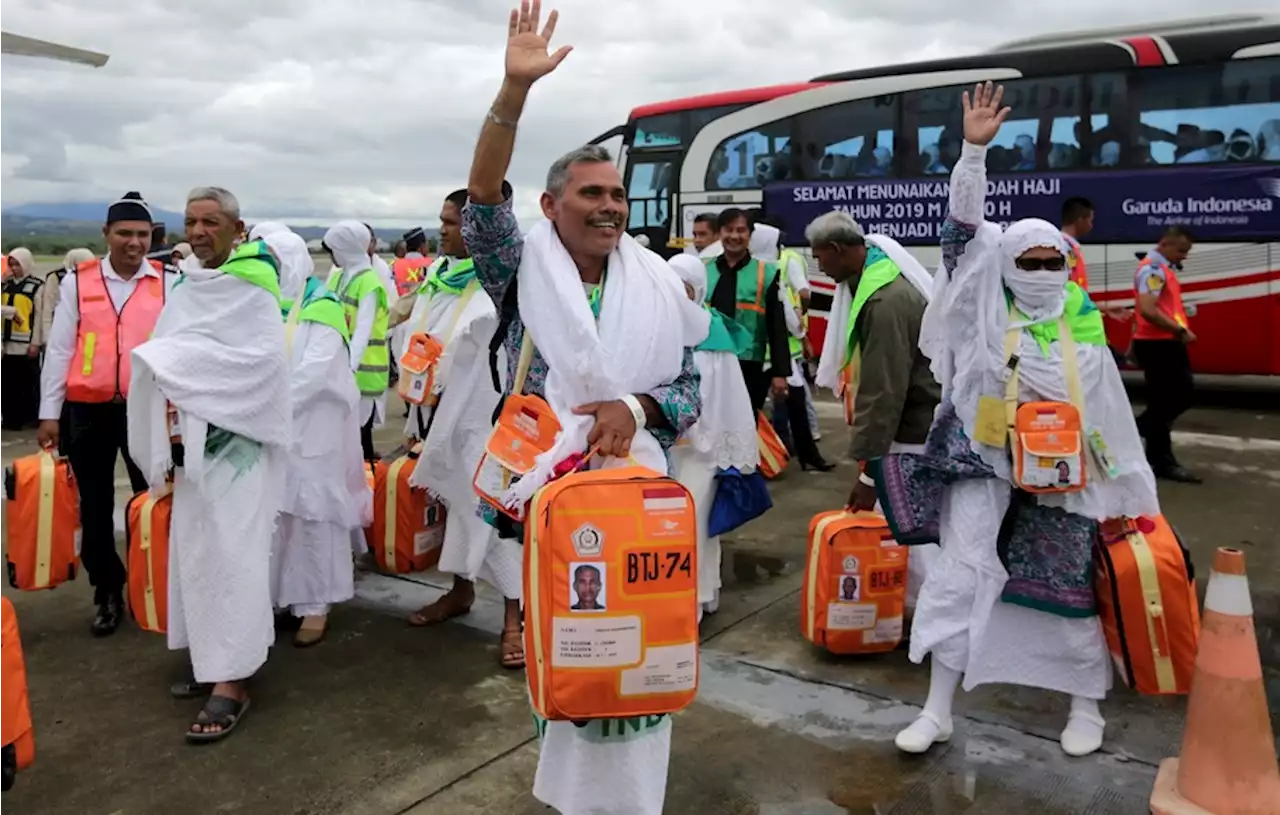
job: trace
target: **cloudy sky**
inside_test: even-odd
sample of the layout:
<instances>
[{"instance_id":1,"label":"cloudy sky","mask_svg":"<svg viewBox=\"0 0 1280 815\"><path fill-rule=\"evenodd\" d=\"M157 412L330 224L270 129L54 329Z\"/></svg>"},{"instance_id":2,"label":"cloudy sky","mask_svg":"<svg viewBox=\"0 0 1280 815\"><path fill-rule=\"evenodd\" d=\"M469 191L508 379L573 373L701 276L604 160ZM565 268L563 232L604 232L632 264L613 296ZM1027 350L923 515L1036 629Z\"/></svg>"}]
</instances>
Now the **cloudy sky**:
<instances>
[{"instance_id":1,"label":"cloudy sky","mask_svg":"<svg viewBox=\"0 0 1280 815\"><path fill-rule=\"evenodd\" d=\"M3 29L111 54L102 70L5 55L1 72L3 205L36 201L107 200L136 187L155 204L179 210L187 188L205 184L223 185L237 194L248 217L317 221L348 215L390 226L410 222L433 224L442 196L465 183L475 134L501 79L508 0L217 0L134 0L120 5L92 0L4 0ZM560 0L561 22L555 41L576 49L556 73L539 84L525 113L511 173L522 215L532 216L546 167L558 155L623 121L632 106L706 92L802 80L825 72L979 51L1000 41L1059 30L1179 18L1205 13L1195 0L1072 0L987 0L859 2L848 0L624 0ZM1267 6L1257 0L1218 0L1214 13L1246 11Z\"/></svg>"}]
</instances>

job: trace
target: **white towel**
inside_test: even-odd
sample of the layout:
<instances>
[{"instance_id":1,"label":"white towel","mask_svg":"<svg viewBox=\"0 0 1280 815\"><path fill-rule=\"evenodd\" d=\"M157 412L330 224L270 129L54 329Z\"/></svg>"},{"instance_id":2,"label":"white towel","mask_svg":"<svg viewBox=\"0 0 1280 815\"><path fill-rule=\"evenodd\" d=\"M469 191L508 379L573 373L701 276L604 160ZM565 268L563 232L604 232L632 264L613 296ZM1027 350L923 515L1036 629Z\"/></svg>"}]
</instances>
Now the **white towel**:
<instances>
[{"instance_id":1,"label":"white towel","mask_svg":"<svg viewBox=\"0 0 1280 815\"><path fill-rule=\"evenodd\" d=\"M598 327L592 313L576 266L549 220L535 224L526 237L517 279L520 314L525 327L549 368L545 396L563 427L552 449L538 458L536 468L522 479L503 498L510 507L523 504L548 480L556 464L570 455L584 450L595 417L573 414L572 409L589 403L616 400L628 394L645 393L675 380L681 371L685 348L698 338L681 280L662 258L624 234L609 259ZM666 460L659 443L647 430L638 429L630 453L642 465L666 473Z\"/></svg>"}]
</instances>

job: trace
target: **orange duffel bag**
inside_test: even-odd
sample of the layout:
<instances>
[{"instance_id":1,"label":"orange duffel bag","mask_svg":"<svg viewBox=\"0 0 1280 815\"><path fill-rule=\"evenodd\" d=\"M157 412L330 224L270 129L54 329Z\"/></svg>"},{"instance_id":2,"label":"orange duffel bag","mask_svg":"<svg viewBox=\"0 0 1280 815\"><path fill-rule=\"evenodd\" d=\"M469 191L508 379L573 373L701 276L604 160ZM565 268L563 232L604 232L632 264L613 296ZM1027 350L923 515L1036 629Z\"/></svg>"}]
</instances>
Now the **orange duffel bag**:
<instances>
[{"instance_id":1,"label":"orange duffel bag","mask_svg":"<svg viewBox=\"0 0 1280 815\"><path fill-rule=\"evenodd\" d=\"M15 611L8 598L0 598L0 650L2 654L2 714L3 748L3 789L8 790L12 786L16 772L28 768L34 761L34 736L29 706L26 670Z\"/></svg>"},{"instance_id":2,"label":"orange duffel bag","mask_svg":"<svg viewBox=\"0 0 1280 815\"><path fill-rule=\"evenodd\" d=\"M547 720L623 718L678 712L692 702L697 692L699 650L697 616L696 516L693 498L684 486L645 467L634 466L572 473L549 483L534 495L524 536L524 594L528 619L524 635L528 683L535 711Z\"/></svg>"},{"instance_id":3,"label":"orange duffel bag","mask_svg":"<svg viewBox=\"0 0 1280 815\"><path fill-rule=\"evenodd\" d=\"M763 411L759 411L757 419L758 442L760 463L759 470L766 479L773 479L780 475L786 468L789 462L789 454L785 445L777 433L772 424Z\"/></svg>"},{"instance_id":4,"label":"orange duffel bag","mask_svg":"<svg viewBox=\"0 0 1280 815\"><path fill-rule=\"evenodd\" d=\"M1197 655L1200 624L1199 609L1190 555L1167 520L1161 515L1134 519L1113 519L1102 523L1095 560L1095 580L1101 621L1109 652L1125 684L1143 694L1188 694Z\"/></svg>"},{"instance_id":5,"label":"orange duffel bag","mask_svg":"<svg viewBox=\"0 0 1280 815\"><path fill-rule=\"evenodd\" d=\"M130 612L139 626L144 630L164 634L167 630L168 590L168 575L172 497L171 488L157 494L147 491L135 494L127 504L125 515L128 561L128 596Z\"/></svg>"},{"instance_id":6,"label":"orange duffel bag","mask_svg":"<svg viewBox=\"0 0 1280 815\"><path fill-rule=\"evenodd\" d=\"M44 450L36 454L18 459L5 471L6 509L8 535L7 568L10 585L21 590L48 589L75 578L78 568L79 507L77 484L68 462Z\"/></svg>"},{"instance_id":7,"label":"orange duffel bag","mask_svg":"<svg viewBox=\"0 0 1280 815\"><path fill-rule=\"evenodd\" d=\"M801 619L804 638L834 654L860 654L892 651L902 639L909 556L908 548L896 543L884 518L876 513L839 510L817 514L810 523Z\"/></svg>"},{"instance_id":8,"label":"orange duffel bag","mask_svg":"<svg viewBox=\"0 0 1280 815\"><path fill-rule=\"evenodd\" d=\"M410 487L409 479L417 463L421 448L420 442L407 452L399 451L374 464L373 483L373 524L366 531L367 542L379 569L388 573L399 574L424 571L432 568L439 562L446 520L444 506L424 490Z\"/></svg>"}]
</instances>

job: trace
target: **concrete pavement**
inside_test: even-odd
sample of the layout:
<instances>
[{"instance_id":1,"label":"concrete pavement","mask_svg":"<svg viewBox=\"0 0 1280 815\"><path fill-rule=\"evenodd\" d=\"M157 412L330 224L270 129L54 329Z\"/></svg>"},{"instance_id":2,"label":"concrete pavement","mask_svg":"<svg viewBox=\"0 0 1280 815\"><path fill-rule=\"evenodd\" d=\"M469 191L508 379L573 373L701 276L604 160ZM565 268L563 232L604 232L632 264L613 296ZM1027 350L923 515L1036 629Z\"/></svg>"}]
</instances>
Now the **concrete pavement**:
<instances>
[{"instance_id":1,"label":"concrete pavement","mask_svg":"<svg viewBox=\"0 0 1280 815\"><path fill-rule=\"evenodd\" d=\"M51 592L21 594L5 589L17 608L28 661L38 758L2 802L15 813L240 813L510 815L550 812L529 794L538 754L522 675L498 668L499 605L485 590L470 615L435 629L410 629L401 617L439 594L448 583L438 574L399 577L362 575L356 601L334 612L329 638L317 648L298 652L284 634L254 686L254 707L240 732L223 744L191 749L181 735L200 703L171 701L165 687L185 673L185 659L128 623L108 641L88 637L91 595L85 578ZM983 688L957 699L957 732L948 748L923 757L901 757L891 743L894 732L913 718L927 688L927 669L909 664L903 651L864 659L834 658L806 645L797 631L804 536L809 516L843 502L853 471L847 464L829 475L803 474L794 467L774 485L775 509L726 544L725 589L720 612L706 619L699 701L676 718L666 812L783 815L950 813L1142 813L1158 759L1177 752L1184 699L1140 697L1119 687L1104 704L1108 741L1101 754L1068 760L1055 741L1067 715L1064 697L1020 688ZM1280 415L1215 407L1194 411L1180 424L1179 455L1209 479L1201 486L1161 485L1165 511L1189 543L1202 578L1218 545L1240 545L1247 553L1274 726L1280 724L1280 563L1274 543L1280 484ZM783 573L739 584L730 559L739 552L779 558ZM845 438L831 406L823 406L824 450L836 459ZM4 462L32 451L30 434L4 434ZM397 434L383 431L378 446L390 449Z\"/></svg>"}]
</instances>

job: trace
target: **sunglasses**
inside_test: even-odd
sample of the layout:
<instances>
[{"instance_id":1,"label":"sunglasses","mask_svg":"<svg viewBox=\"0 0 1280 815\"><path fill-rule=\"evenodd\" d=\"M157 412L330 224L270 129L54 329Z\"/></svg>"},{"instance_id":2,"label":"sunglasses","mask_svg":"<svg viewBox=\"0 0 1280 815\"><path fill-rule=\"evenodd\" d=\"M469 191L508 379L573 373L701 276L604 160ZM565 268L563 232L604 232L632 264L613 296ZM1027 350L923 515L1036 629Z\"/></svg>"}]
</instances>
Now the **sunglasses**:
<instances>
[{"instance_id":1,"label":"sunglasses","mask_svg":"<svg viewBox=\"0 0 1280 815\"><path fill-rule=\"evenodd\" d=\"M1018 268L1024 271L1061 271L1066 266L1066 259L1060 255L1056 257L1038 258L1020 258L1016 259L1015 263Z\"/></svg>"}]
</instances>

